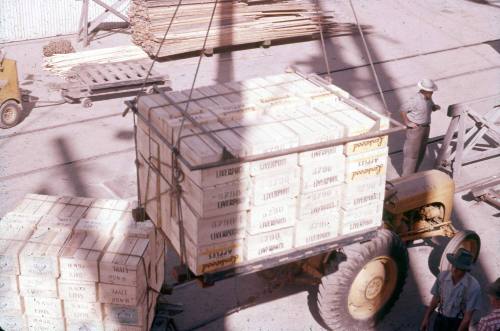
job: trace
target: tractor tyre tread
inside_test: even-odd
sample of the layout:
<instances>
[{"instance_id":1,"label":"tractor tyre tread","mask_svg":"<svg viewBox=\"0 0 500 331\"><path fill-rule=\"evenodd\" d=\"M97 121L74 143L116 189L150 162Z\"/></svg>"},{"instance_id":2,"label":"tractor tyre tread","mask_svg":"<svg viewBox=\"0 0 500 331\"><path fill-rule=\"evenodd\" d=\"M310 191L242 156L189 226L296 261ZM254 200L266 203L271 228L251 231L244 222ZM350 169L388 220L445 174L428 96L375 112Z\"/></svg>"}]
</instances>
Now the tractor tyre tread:
<instances>
[{"instance_id":1,"label":"tractor tyre tread","mask_svg":"<svg viewBox=\"0 0 500 331\"><path fill-rule=\"evenodd\" d=\"M318 307L321 318L326 325L333 330L370 330L382 317L388 313L401 294L408 272L408 253L405 245L395 233L385 229L380 229L371 241L363 244L354 244L343 248L346 259L338 264L338 270L331 273L336 266L335 263L328 263L326 271L321 283L318 287ZM398 271L398 277L395 288L391 296L383 307L373 316L366 320L357 320L352 317L348 311L347 302L350 288L355 278L361 269L370 261L378 256L387 255L392 257L396 263Z\"/></svg>"}]
</instances>

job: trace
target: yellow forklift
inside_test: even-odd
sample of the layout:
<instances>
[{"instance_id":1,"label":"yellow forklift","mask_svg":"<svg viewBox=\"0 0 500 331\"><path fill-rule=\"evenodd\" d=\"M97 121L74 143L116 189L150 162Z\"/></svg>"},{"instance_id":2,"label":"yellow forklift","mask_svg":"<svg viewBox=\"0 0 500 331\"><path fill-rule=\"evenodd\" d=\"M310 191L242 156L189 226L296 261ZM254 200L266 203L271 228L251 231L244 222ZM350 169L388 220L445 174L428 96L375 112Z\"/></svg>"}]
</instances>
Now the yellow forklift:
<instances>
[{"instance_id":1,"label":"yellow forklift","mask_svg":"<svg viewBox=\"0 0 500 331\"><path fill-rule=\"evenodd\" d=\"M0 49L0 128L5 129L13 127L19 123L20 123L24 116L23 111L21 93L19 87L16 61L5 58L5 53Z\"/></svg>"}]
</instances>

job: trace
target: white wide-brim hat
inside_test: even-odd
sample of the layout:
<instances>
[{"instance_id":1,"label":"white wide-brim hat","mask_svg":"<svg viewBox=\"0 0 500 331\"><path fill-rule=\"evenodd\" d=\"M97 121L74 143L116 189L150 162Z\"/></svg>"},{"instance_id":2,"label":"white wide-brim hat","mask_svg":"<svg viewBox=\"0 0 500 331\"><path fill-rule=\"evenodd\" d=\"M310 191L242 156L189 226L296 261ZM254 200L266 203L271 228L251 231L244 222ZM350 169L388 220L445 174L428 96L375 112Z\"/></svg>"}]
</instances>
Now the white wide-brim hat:
<instances>
[{"instance_id":1,"label":"white wide-brim hat","mask_svg":"<svg viewBox=\"0 0 500 331\"><path fill-rule=\"evenodd\" d=\"M436 84L430 79L425 79L427 78L420 80L417 85L420 91L421 90L422 90L430 92L434 92L438 90L438 88Z\"/></svg>"}]
</instances>

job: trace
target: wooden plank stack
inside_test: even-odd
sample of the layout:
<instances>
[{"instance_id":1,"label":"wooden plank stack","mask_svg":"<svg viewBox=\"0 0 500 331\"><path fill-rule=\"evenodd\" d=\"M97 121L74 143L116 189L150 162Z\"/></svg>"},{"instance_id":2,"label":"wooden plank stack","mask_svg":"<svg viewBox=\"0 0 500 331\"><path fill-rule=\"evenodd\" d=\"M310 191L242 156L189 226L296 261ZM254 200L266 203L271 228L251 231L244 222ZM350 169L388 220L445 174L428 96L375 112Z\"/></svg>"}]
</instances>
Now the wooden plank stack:
<instances>
[{"instance_id":1,"label":"wooden plank stack","mask_svg":"<svg viewBox=\"0 0 500 331\"><path fill-rule=\"evenodd\" d=\"M389 119L365 107L355 108L347 100L349 94L332 85L327 85L308 80L294 73L279 75L222 84L195 89L187 113L212 134L205 134L188 119L183 120L182 113L185 109L189 91L176 91L141 97L138 102L139 118L138 126L139 176L141 196L154 223L165 232L177 251L184 252L190 268L196 275L301 247L305 247L380 225L381 221L387 157L387 136L382 136L325 148L294 153L285 153L291 148L310 145L389 128ZM180 188L176 188L172 170L172 153L164 142L178 144L180 155L194 166L222 160L223 147L237 157L246 157L271 152L282 151L284 155L250 162L243 162L192 171L180 160Z\"/></svg>"},{"instance_id":2,"label":"wooden plank stack","mask_svg":"<svg viewBox=\"0 0 500 331\"><path fill-rule=\"evenodd\" d=\"M129 12L133 41L140 46L150 55L156 55L166 30L172 21L167 37L159 53L159 57L168 56L202 50L212 13L214 14L205 49L211 49L230 46L301 37L318 37L321 28L325 35L330 35L354 31L351 24L334 24L332 16L328 15L317 8L314 1L309 0L247 1L223 0L218 2L214 12L215 1L209 0L182 1L177 10L178 1L170 0L132 0Z\"/></svg>"},{"instance_id":3,"label":"wooden plank stack","mask_svg":"<svg viewBox=\"0 0 500 331\"><path fill-rule=\"evenodd\" d=\"M0 326L6 330L52 330L141 331L149 330L153 317L157 294L164 280L164 240L150 221L139 223L134 222L131 215L131 207L127 201L52 196L28 194L13 211L6 214L0 221Z\"/></svg>"}]
</instances>

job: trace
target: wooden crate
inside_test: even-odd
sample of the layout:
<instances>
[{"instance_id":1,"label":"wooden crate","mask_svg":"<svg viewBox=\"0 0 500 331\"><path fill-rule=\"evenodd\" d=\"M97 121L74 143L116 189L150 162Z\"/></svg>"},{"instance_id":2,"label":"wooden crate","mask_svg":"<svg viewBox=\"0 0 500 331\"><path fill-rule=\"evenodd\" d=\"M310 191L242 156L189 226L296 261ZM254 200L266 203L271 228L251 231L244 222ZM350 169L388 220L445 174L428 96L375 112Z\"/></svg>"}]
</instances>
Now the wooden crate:
<instances>
[{"instance_id":1,"label":"wooden crate","mask_svg":"<svg viewBox=\"0 0 500 331\"><path fill-rule=\"evenodd\" d=\"M360 231L369 228L379 226L382 224L383 201L375 203L355 209L349 210L341 209L341 219L340 234L345 235Z\"/></svg>"},{"instance_id":2,"label":"wooden crate","mask_svg":"<svg viewBox=\"0 0 500 331\"><path fill-rule=\"evenodd\" d=\"M196 246L189 237L188 235L185 235L185 243L187 263L191 271L197 275L227 267L233 266L243 261L243 240L241 239L234 240L208 245ZM175 219L172 219L169 234L169 238L175 250L180 254L181 250L179 239L179 227Z\"/></svg>"},{"instance_id":3,"label":"wooden crate","mask_svg":"<svg viewBox=\"0 0 500 331\"><path fill-rule=\"evenodd\" d=\"M122 220L118 222L113 230L113 237L117 237L125 239L125 237L132 237L137 238L148 239L150 244L153 245L151 251L151 260L156 262L163 253L164 247L164 240L162 240L161 234L157 232L154 224L152 221L148 220L141 222L137 222L132 219L128 219L126 220Z\"/></svg>"},{"instance_id":4,"label":"wooden crate","mask_svg":"<svg viewBox=\"0 0 500 331\"><path fill-rule=\"evenodd\" d=\"M60 299L56 298L34 297L24 297L24 303L26 311L26 316L38 316L57 319L62 319L64 318L62 302Z\"/></svg>"},{"instance_id":5,"label":"wooden crate","mask_svg":"<svg viewBox=\"0 0 500 331\"><path fill-rule=\"evenodd\" d=\"M43 316L29 315L27 317L28 331L66 331L64 318L52 318Z\"/></svg>"},{"instance_id":6,"label":"wooden crate","mask_svg":"<svg viewBox=\"0 0 500 331\"><path fill-rule=\"evenodd\" d=\"M346 182L349 183L356 181L364 180L376 177L385 176L387 167L388 149L387 147L374 150L368 152L355 154L351 155L346 158Z\"/></svg>"},{"instance_id":7,"label":"wooden crate","mask_svg":"<svg viewBox=\"0 0 500 331\"><path fill-rule=\"evenodd\" d=\"M106 322L110 322L116 324L128 325L133 326L144 326L147 324L148 304L147 298L148 296L144 293L142 297L138 300L137 304L131 306L127 305L107 304L103 304L103 308L104 316Z\"/></svg>"},{"instance_id":8,"label":"wooden crate","mask_svg":"<svg viewBox=\"0 0 500 331\"><path fill-rule=\"evenodd\" d=\"M63 302L65 319L69 321L103 321L103 313L102 304L98 302L91 302L69 301L65 300Z\"/></svg>"},{"instance_id":9,"label":"wooden crate","mask_svg":"<svg viewBox=\"0 0 500 331\"><path fill-rule=\"evenodd\" d=\"M24 312L24 308L23 301L20 295L16 294L12 294L14 295L4 295L0 296L0 316L11 316L22 315Z\"/></svg>"},{"instance_id":10,"label":"wooden crate","mask_svg":"<svg viewBox=\"0 0 500 331\"><path fill-rule=\"evenodd\" d=\"M0 220L1 225L2 224L21 224L27 227L31 227L32 229L36 228L36 226L42 217L39 215L26 214L21 212L9 212L3 216Z\"/></svg>"},{"instance_id":11,"label":"wooden crate","mask_svg":"<svg viewBox=\"0 0 500 331\"><path fill-rule=\"evenodd\" d=\"M340 208L342 196L342 191L343 185L341 184L318 191L307 193L302 193L299 195L297 209L297 216L298 220L312 218L326 213L330 213Z\"/></svg>"},{"instance_id":12,"label":"wooden crate","mask_svg":"<svg viewBox=\"0 0 500 331\"><path fill-rule=\"evenodd\" d=\"M0 239L9 240L14 240L25 241L29 239L33 233L33 229L31 226L21 223L0 222Z\"/></svg>"},{"instance_id":13,"label":"wooden crate","mask_svg":"<svg viewBox=\"0 0 500 331\"><path fill-rule=\"evenodd\" d=\"M375 177L360 181L351 182L351 183L343 185L342 200L342 207L345 209L353 209L379 201L384 200L385 188L385 176L375 176Z\"/></svg>"},{"instance_id":14,"label":"wooden crate","mask_svg":"<svg viewBox=\"0 0 500 331\"><path fill-rule=\"evenodd\" d=\"M261 176L252 177L252 181L251 185L252 189L251 193L251 206L260 206L265 204L274 203L282 200L286 200L294 198L299 194L299 167L294 167L296 168L289 169L285 172L276 172Z\"/></svg>"},{"instance_id":15,"label":"wooden crate","mask_svg":"<svg viewBox=\"0 0 500 331\"><path fill-rule=\"evenodd\" d=\"M246 228L246 233L253 235L265 232L276 230L283 228L294 226L296 221L297 199L293 198L277 202L258 206L253 206L248 212Z\"/></svg>"},{"instance_id":16,"label":"wooden crate","mask_svg":"<svg viewBox=\"0 0 500 331\"><path fill-rule=\"evenodd\" d=\"M97 282L72 281L64 280L59 278L57 281L58 283L58 290L60 299L65 300L71 301L86 302L98 302L97 291Z\"/></svg>"},{"instance_id":17,"label":"wooden crate","mask_svg":"<svg viewBox=\"0 0 500 331\"><path fill-rule=\"evenodd\" d=\"M265 233L254 235L248 235L245 241L245 260L251 260L271 255L291 249L293 247L294 231L293 226L288 228L282 229Z\"/></svg>"},{"instance_id":18,"label":"wooden crate","mask_svg":"<svg viewBox=\"0 0 500 331\"><path fill-rule=\"evenodd\" d=\"M11 295L15 295L19 293L18 276L8 275L2 273L1 275L0 273L0 296L4 295L8 296Z\"/></svg>"},{"instance_id":19,"label":"wooden crate","mask_svg":"<svg viewBox=\"0 0 500 331\"><path fill-rule=\"evenodd\" d=\"M19 255L26 242L14 240L6 240L0 239L0 270L2 275L20 275L20 268Z\"/></svg>"},{"instance_id":20,"label":"wooden crate","mask_svg":"<svg viewBox=\"0 0 500 331\"><path fill-rule=\"evenodd\" d=\"M321 190L340 184L344 181L345 171L345 159L344 155L340 154L325 164L308 164L300 167L301 172L300 193L307 193Z\"/></svg>"},{"instance_id":21,"label":"wooden crate","mask_svg":"<svg viewBox=\"0 0 500 331\"><path fill-rule=\"evenodd\" d=\"M13 315L4 315L0 314L0 324L4 330L15 331L23 331L27 330L27 325L25 316L21 314Z\"/></svg>"},{"instance_id":22,"label":"wooden crate","mask_svg":"<svg viewBox=\"0 0 500 331\"><path fill-rule=\"evenodd\" d=\"M74 217L68 217L49 215L43 215L41 219L36 228L55 229L66 229L72 231L75 227L80 218ZM83 216L83 211L82 214Z\"/></svg>"},{"instance_id":23,"label":"wooden crate","mask_svg":"<svg viewBox=\"0 0 500 331\"><path fill-rule=\"evenodd\" d=\"M30 238L28 244L27 242L19 256L21 274L27 276L52 277L59 277L60 273L58 258L63 245L69 237L71 232L68 230L57 230L37 229Z\"/></svg>"},{"instance_id":24,"label":"wooden crate","mask_svg":"<svg viewBox=\"0 0 500 331\"><path fill-rule=\"evenodd\" d=\"M27 297L31 297L58 298L58 293L57 282L56 278L32 276L19 275L19 283L20 295Z\"/></svg>"},{"instance_id":25,"label":"wooden crate","mask_svg":"<svg viewBox=\"0 0 500 331\"><path fill-rule=\"evenodd\" d=\"M103 254L103 252L110 239L109 237L96 234L93 232L75 232L68 240L65 244L60 253L59 261L60 267L60 276L62 280L84 281L95 282L99 281L99 273L98 269L99 265L99 261Z\"/></svg>"},{"instance_id":26,"label":"wooden crate","mask_svg":"<svg viewBox=\"0 0 500 331\"><path fill-rule=\"evenodd\" d=\"M90 233L106 237L110 237L112 235L113 229L116 223L123 213L121 210L119 213L120 216L116 219L110 218L101 218L97 219L91 218L84 218L80 219L75 227L74 232L76 233L81 232Z\"/></svg>"},{"instance_id":27,"label":"wooden crate","mask_svg":"<svg viewBox=\"0 0 500 331\"><path fill-rule=\"evenodd\" d=\"M131 286L142 286L144 278L151 273L151 251L154 243L150 243L148 239L129 237L124 238L113 238L101 259L99 265L99 278L101 282L112 284Z\"/></svg>"},{"instance_id":28,"label":"wooden crate","mask_svg":"<svg viewBox=\"0 0 500 331\"><path fill-rule=\"evenodd\" d=\"M231 182L222 184L207 188L201 188L197 186L187 178L185 181L185 185L183 188L183 195L185 199L196 213L202 217L211 217L247 210L250 204L250 183L244 180Z\"/></svg>"},{"instance_id":29,"label":"wooden crate","mask_svg":"<svg viewBox=\"0 0 500 331\"><path fill-rule=\"evenodd\" d=\"M338 236L340 221L340 211L336 210L333 213L323 214L320 216L315 216L311 218L297 222L295 229L295 247L298 247L310 245L327 240L330 240Z\"/></svg>"},{"instance_id":30,"label":"wooden crate","mask_svg":"<svg viewBox=\"0 0 500 331\"><path fill-rule=\"evenodd\" d=\"M233 213L207 218L203 218L196 214L185 200L182 198L181 203L184 229L186 233L192 240L195 245L208 245L235 239L243 238L248 217L247 211Z\"/></svg>"}]
</instances>

